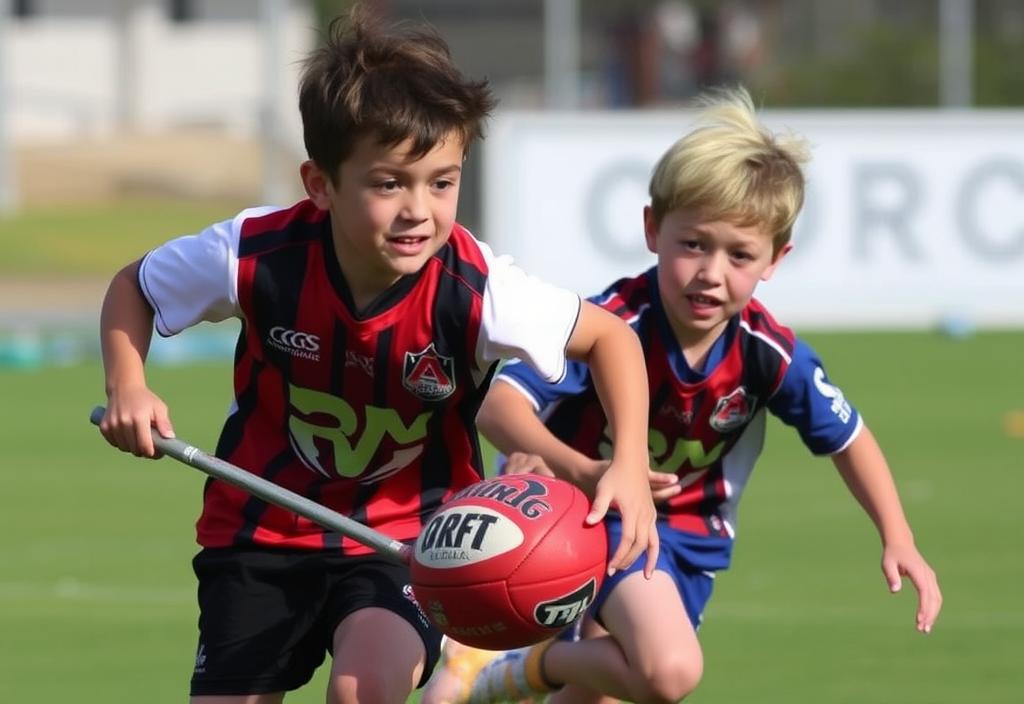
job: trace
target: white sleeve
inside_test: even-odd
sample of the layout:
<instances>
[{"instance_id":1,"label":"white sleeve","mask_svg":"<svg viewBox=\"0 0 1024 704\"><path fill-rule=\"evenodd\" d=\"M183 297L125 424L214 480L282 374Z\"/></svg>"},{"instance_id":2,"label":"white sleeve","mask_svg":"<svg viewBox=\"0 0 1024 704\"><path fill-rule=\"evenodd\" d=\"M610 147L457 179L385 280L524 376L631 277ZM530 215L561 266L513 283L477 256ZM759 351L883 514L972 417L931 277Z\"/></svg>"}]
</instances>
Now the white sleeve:
<instances>
[{"instance_id":1,"label":"white sleeve","mask_svg":"<svg viewBox=\"0 0 1024 704\"><path fill-rule=\"evenodd\" d=\"M510 257L495 257L487 245L480 243L480 247L488 264L488 275L483 298L482 324L477 349L478 359L485 367L500 359L518 358L530 364L546 381L557 382L564 376L566 367L566 347L574 329L580 312L581 298L571 291L547 283L530 275L514 264Z\"/></svg>"},{"instance_id":2,"label":"white sleeve","mask_svg":"<svg viewBox=\"0 0 1024 704\"><path fill-rule=\"evenodd\" d=\"M241 224L252 211L247 211L233 219L211 225L199 233L171 240L149 252L142 260L138 277L140 288L154 311L154 321L157 332L163 336L173 335L201 321L217 322L239 314L237 290L238 249Z\"/></svg>"}]
</instances>

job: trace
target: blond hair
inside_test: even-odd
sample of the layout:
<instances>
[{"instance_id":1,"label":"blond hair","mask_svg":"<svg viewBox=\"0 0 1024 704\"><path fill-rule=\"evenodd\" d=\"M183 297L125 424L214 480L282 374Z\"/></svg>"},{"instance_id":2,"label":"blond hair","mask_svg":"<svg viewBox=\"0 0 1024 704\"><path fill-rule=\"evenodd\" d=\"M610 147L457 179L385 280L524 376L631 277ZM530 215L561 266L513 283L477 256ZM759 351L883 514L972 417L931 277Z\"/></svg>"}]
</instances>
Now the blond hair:
<instances>
[{"instance_id":1,"label":"blond hair","mask_svg":"<svg viewBox=\"0 0 1024 704\"><path fill-rule=\"evenodd\" d=\"M808 160L809 152L804 140L794 134L775 135L760 124L750 95L744 88L738 87L705 94L699 101L700 109L694 129L675 143L661 158L654 169L649 188L653 217L658 224L667 212L680 208L697 211L704 219L725 220L741 226L761 226L771 235L775 253L789 242L794 222L803 204L805 183L800 164Z\"/></svg>"}]
</instances>

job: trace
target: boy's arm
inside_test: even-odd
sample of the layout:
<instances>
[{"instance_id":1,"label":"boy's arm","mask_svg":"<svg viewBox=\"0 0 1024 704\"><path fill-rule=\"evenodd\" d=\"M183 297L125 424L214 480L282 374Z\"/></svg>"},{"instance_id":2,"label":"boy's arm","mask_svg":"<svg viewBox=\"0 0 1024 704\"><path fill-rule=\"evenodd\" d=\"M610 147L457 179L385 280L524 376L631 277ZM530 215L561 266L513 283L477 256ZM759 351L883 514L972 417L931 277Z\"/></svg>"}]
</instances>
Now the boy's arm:
<instances>
[{"instance_id":1,"label":"boy's arm","mask_svg":"<svg viewBox=\"0 0 1024 704\"><path fill-rule=\"evenodd\" d=\"M647 574L652 574L657 552L656 515L647 478L648 463L647 440L648 387L643 353L638 339L630 327L620 319L589 302L582 302L574 293L536 280L504 258L495 257L485 244L476 243L489 266L481 308L481 326L475 353L481 370L497 359L519 358L531 365L546 381L558 381L565 373L565 357L586 362L607 418L614 449L613 460L597 484L589 521L599 522L613 502L622 515L623 539L609 566L614 569L648 549Z\"/></svg>"},{"instance_id":2,"label":"boy's arm","mask_svg":"<svg viewBox=\"0 0 1024 704\"><path fill-rule=\"evenodd\" d=\"M648 551L644 573L649 579L653 574L659 548L655 521L657 517L648 480L649 459L647 437L648 433L649 389L644 355L638 336L623 320L585 300L580 308L580 317L567 346L567 356L587 363L607 419L613 453L610 464L597 482L592 509L587 520L593 524L603 518L611 504L615 503L622 520L622 541L609 563L610 572L630 566L643 551Z\"/></svg>"},{"instance_id":3,"label":"boy's arm","mask_svg":"<svg viewBox=\"0 0 1024 704\"><path fill-rule=\"evenodd\" d=\"M216 322L238 314L237 277L240 230L246 218L265 214L273 208L258 208L244 211L234 218L213 224L196 234L175 238L154 249L142 259L127 266L115 275L104 300L101 316L101 335L109 406L99 428L110 444L139 456L156 457L151 437L151 427L166 437L174 437L165 403L146 387L144 364L154 327L163 335L173 335L201 321Z\"/></svg>"},{"instance_id":4,"label":"boy's arm","mask_svg":"<svg viewBox=\"0 0 1024 704\"><path fill-rule=\"evenodd\" d=\"M942 598L935 573L918 551L909 525L905 517L895 484L886 460L873 435L865 425L854 440L843 450L831 457L835 465L851 492L874 522L883 543L882 570L891 591L896 592L902 588L901 575L908 576L919 593L919 603L916 615L916 626L919 631L929 633L941 608Z\"/></svg>"},{"instance_id":5,"label":"boy's arm","mask_svg":"<svg viewBox=\"0 0 1024 704\"><path fill-rule=\"evenodd\" d=\"M136 261L122 269L112 279L103 302L100 324L102 353L105 373L105 385L108 401L106 414L98 427L109 443L122 450L141 456L156 457L151 435L152 426L165 437L175 437L166 406L146 385L144 363L151 339L153 326L153 311L140 291L137 278L140 262Z\"/></svg>"},{"instance_id":6,"label":"boy's arm","mask_svg":"<svg viewBox=\"0 0 1024 704\"><path fill-rule=\"evenodd\" d=\"M548 429L536 414L531 403L521 392L499 377L491 386L477 416L477 427L497 449L510 458L521 453L539 457L555 476L578 485L592 497L596 488L596 466L603 463L591 459L560 440Z\"/></svg>"},{"instance_id":7,"label":"boy's arm","mask_svg":"<svg viewBox=\"0 0 1024 704\"><path fill-rule=\"evenodd\" d=\"M535 413L533 405L519 390L499 378L490 388L477 416L477 427L497 449L511 458L519 453L526 453L525 458L538 459L557 477L572 482L595 498L599 490L606 494L614 490L611 484L601 485L611 468L607 461L591 459L557 438ZM640 531L632 540L633 550L621 547L609 561L611 571L628 567L644 549L648 549L648 560L645 570L652 570L657 557L657 531L651 529L646 539ZM602 519L610 501L606 501L602 509L595 499L587 520L592 525ZM623 511L623 525L627 516Z\"/></svg>"},{"instance_id":8,"label":"boy's arm","mask_svg":"<svg viewBox=\"0 0 1024 704\"><path fill-rule=\"evenodd\" d=\"M587 521L592 524L602 520L613 501L622 515L623 541L608 563L611 571L628 567L646 549L645 575L652 575L658 552L658 539L654 524L656 516L648 480L647 424L648 386L642 349L634 332L621 320L589 302L583 302L577 323L567 346L567 356L587 363L608 420L614 454L610 463L589 458L564 443L551 433L536 414L530 401L510 384L497 381L490 389L477 417L477 424L482 433L504 453L523 452L538 455L556 475L580 485L595 497Z\"/></svg>"}]
</instances>

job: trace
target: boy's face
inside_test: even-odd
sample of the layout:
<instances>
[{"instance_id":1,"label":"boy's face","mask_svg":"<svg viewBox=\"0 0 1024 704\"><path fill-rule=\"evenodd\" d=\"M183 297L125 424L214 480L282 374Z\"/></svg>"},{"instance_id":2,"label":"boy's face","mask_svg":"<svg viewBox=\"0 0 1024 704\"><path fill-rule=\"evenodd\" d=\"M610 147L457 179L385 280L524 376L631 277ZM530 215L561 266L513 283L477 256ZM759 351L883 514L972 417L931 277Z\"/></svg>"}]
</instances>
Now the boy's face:
<instances>
[{"instance_id":1,"label":"boy's face","mask_svg":"<svg viewBox=\"0 0 1024 704\"><path fill-rule=\"evenodd\" d=\"M728 320L749 302L758 283L769 279L789 249L789 244L774 256L772 238L757 226L740 226L722 220L710 221L700 219L699 214L683 209L675 209L665 214L660 224L655 224L651 209L647 207L644 212L646 241L649 250L658 256L658 284L665 309L675 332L683 343L696 343L721 333Z\"/></svg>"},{"instance_id":2,"label":"boy's face","mask_svg":"<svg viewBox=\"0 0 1024 704\"><path fill-rule=\"evenodd\" d=\"M453 132L421 158L410 158L408 141L392 147L381 145L372 136L359 139L352 153L341 165L334 184L310 160L302 165L301 172L306 191L317 207L330 211L334 242L341 267L356 302L361 306L367 304L402 276L416 272L446 243L455 222L464 148L461 138Z\"/></svg>"}]
</instances>

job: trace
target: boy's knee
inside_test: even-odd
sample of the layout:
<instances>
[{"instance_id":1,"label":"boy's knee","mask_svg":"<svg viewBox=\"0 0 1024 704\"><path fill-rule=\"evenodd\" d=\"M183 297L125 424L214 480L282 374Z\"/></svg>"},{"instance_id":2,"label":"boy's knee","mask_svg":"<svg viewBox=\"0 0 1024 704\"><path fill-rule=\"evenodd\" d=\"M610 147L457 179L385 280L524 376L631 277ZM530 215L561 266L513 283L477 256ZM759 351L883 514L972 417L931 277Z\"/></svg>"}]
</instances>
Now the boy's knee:
<instances>
[{"instance_id":1,"label":"boy's knee","mask_svg":"<svg viewBox=\"0 0 1024 704\"><path fill-rule=\"evenodd\" d=\"M701 658L685 658L666 653L656 661L648 672L641 678L642 684L636 700L640 704L673 704L683 699L696 689L703 672L703 663Z\"/></svg>"}]
</instances>

